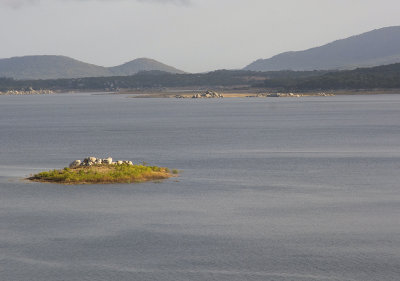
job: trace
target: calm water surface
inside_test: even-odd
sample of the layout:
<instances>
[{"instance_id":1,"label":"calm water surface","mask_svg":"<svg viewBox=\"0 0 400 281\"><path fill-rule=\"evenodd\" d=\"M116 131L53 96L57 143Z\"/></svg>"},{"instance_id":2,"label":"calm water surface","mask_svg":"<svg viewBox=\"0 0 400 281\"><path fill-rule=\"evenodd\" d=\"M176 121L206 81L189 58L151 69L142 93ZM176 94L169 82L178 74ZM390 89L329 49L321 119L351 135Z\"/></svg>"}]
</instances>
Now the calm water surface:
<instances>
[{"instance_id":1,"label":"calm water surface","mask_svg":"<svg viewBox=\"0 0 400 281\"><path fill-rule=\"evenodd\" d=\"M347 280L351 281L400 280L400 95L292 98L199 100L163 99L136 99L121 95L117 96L96 94L62 94L49 96L0 96L0 281L160 280L164 281L209 280L269 280L280 281ZM63 167L70 162L90 155L133 160L182 170L181 177L160 182L129 185L102 185L68 186L25 182L20 179L41 170Z\"/></svg>"}]
</instances>

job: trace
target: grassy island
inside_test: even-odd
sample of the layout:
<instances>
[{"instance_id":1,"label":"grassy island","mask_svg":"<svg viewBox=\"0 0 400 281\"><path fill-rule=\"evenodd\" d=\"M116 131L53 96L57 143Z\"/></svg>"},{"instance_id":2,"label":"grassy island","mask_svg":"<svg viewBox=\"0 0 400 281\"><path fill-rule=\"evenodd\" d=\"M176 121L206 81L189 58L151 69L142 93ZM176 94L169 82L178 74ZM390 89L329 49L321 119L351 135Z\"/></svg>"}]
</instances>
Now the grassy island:
<instances>
[{"instance_id":1,"label":"grassy island","mask_svg":"<svg viewBox=\"0 0 400 281\"><path fill-rule=\"evenodd\" d=\"M56 183L65 184L100 184L123 183L133 183L164 179L169 178L178 173L177 170L170 171L168 168L162 167L142 165L135 165L124 163L122 164L96 164L88 166L81 166L70 168L67 167L60 170L53 170L36 174L28 178L31 181Z\"/></svg>"}]
</instances>

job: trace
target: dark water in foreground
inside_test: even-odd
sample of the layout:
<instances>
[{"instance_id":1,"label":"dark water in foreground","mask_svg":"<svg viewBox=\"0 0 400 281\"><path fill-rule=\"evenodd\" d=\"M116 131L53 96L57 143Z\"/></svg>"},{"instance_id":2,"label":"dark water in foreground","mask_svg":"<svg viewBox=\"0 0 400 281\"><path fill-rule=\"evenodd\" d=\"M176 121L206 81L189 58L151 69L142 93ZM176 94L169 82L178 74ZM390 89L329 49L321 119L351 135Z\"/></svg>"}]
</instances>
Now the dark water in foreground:
<instances>
[{"instance_id":1,"label":"dark water in foreground","mask_svg":"<svg viewBox=\"0 0 400 281\"><path fill-rule=\"evenodd\" d=\"M47 96L0 96L0 281L160 280L166 281L195 280L286 280L360 280L400 280L400 95L330 97L291 99L277 98L259 99L187 100L163 99L133 99L122 96L78 94ZM52 168L61 168L71 161L89 155L129 159L183 170L180 178L157 183L118 185L66 186L24 182L19 179L35 172Z\"/></svg>"}]
</instances>

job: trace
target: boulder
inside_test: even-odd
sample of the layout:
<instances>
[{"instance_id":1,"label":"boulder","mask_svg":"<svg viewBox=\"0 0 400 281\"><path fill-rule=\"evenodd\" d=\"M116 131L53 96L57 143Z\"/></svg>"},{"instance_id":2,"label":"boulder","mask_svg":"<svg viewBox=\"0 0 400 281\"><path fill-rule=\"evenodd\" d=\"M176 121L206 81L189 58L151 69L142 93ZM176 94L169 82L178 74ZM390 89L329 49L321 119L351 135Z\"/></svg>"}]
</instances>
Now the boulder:
<instances>
[{"instance_id":1,"label":"boulder","mask_svg":"<svg viewBox=\"0 0 400 281\"><path fill-rule=\"evenodd\" d=\"M109 158L103 159L102 163L103 161L103 164L106 164L111 165L113 163L113 159L111 157L107 157Z\"/></svg>"},{"instance_id":2,"label":"boulder","mask_svg":"<svg viewBox=\"0 0 400 281\"><path fill-rule=\"evenodd\" d=\"M82 162L81 160L76 160L72 162L69 166L69 168L73 169L71 168L76 168L80 166L81 166Z\"/></svg>"},{"instance_id":3,"label":"boulder","mask_svg":"<svg viewBox=\"0 0 400 281\"><path fill-rule=\"evenodd\" d=\"M94 163L96 162L97 158L95 157L88 157L89 162Z\"/></svg>"}]
</instances>

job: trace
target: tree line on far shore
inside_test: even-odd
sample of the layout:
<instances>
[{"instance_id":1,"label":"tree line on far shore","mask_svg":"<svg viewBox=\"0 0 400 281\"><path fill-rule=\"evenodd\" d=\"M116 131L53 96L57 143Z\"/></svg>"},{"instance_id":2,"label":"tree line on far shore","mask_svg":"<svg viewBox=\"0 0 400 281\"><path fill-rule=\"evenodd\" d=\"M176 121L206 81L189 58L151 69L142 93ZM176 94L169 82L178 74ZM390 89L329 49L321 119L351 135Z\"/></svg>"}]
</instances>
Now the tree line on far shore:
<instances>
[{"instance_id":1,"label":"tree line on far shore","mask_svg":"<svg viewBox=\"0 0 400 281\"><path fill-rule=\"evenodd\" d=\"M387 89L400 88L400 63L369 68L360 68L353 70L331 71L281 71L259 72L239 70L220 70L206 73L192 74L174 74L158 71L141 72L131 76L103 77L68 79L30 80L16 80L9 78L0 78L0 91L33 89L66 90L93 90L104 91L122 89L149 89L175 87L237 87L262 88L279 91L303 91L351 89Z\"/></svg>"}]
</instances>

